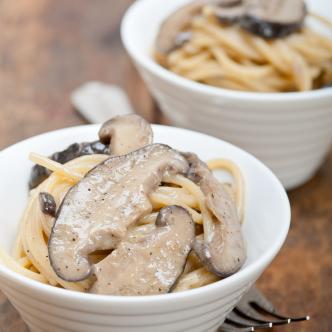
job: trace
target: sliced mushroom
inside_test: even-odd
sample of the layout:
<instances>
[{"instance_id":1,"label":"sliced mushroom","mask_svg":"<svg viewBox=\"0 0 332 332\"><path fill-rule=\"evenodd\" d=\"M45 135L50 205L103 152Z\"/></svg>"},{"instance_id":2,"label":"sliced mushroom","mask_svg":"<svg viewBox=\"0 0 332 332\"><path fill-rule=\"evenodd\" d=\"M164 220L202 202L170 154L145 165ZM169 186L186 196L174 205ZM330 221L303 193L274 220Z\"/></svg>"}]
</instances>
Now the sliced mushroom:
<instances>
[{"instance_id":1,"label":"sliced mushroom","mask_svg":"<svg viewBox=\"0 0 332 332\"><path fill-rule=\"evenodd\" d=\"M158 144L152 144L126 155L110 158L100 164L92 170L75 186L67 193L58 211L48 244L50 261L54 270L58 276L67 281L75 281L82 280L88 277L92 270L87 255L97 250L113 249L120 240L126 236L127 227L143 216L151 211L151 206L148 196L160 183L163 176L169 173L173 174L184 173L188 170L188 163L180 154L166 145Z\"/></svg>"},{"instance_id":2,"label":"sliced mushroom","mask_svg":"<svg viewBox=\"0 0 332 332\"><path fill-rule=\"evenodd\" d=\"M99 132L99 137L101 142L107 145L110 144L110 149L113 155L123 155L143 147L144 146L152 143L153 139L153 134L151 126L145 119L135 114L128 115L115 117L103 124Z\"/></svg>"},{"instance_id":3,"label":"sliced mushroom","mask_svg":"<svg viewBox=\"0 0 332 332\"><path fill-rule=\"evenodd\" d=\"M51 159L62 164L64 164L69 161L81 156L85 155L96 154L109 154L109 150L108 147L98 141L93 142L74 143L64 150L59 152L57 152L51 155L50 158ZM29 185L29 189L32 189L36 187L48 177L52 172L44 167L39 165L35 165L32 169L30 176Z\"/></svg>"},{"instance_id":4,"label":"sliced mushroom","mask_svg":"<svg viewBox=\"0 0 332 332\"><path fill-rule=\"evenodd\" d=\"M126 241L121 242L117 249L112 252L109 256L95 266L95 273L97 280L91 290L92 293L115 295L150 295L167 293L175 283L178 278L183 271L187 257L191 249L191 244L195 234L194 222L189 214L184 208L177 206L169 206L160 210L156 221L156 225L147 229L141 237L133 236L129 237Z\"/></svg>"},{"instance_id":5,"label":"sliced mushroom","mask_svg":"<svg viewBox=\"0 0 332 332\"><path fill-rule=\"evenodd\" d=\"M190 166L188 173L188 177L199 185L205 196L207 206L215 218L213 225L212 232L205 237L197 236L194 242L193 248L202 261L211 272L219 276L224 277L231 275L240 269L246 258L246 254L244 241L241 229L241 225L234 202L222 185L213 175L205 163L198 159L197 155L191 154L185 154ZM205 243L204 238L210 239Z\"/></svg>"},{"instance_id":6,"label":"sliced mushroom","mask_svg":"<svg viewBox=\"0 0 332 332\"><path fill-rule=\"evenodd\" d=\"M301 28L303 24L307 11L304 0L246 0L246 14L241 18L240 23L241 26L251 32L267 39L274 38L278 38L286 36Z\"/></svg>"},{"instance_id":7,"label":"sliced mushroom","mask_svg":"<svg viewBox=\"0 0 332 332\"><path fill-rule=\"evenodd\" d=\"M190 27L190 23L192 18L199 13L206 0L197 0L180 8L170 15L162 24L156 39L156 51L161 54L167 54L183 44L183 39L180 38L181 42L177 44L176 41L179 40L178 35L186 30Z\"/></svg>"},{"instance_id":8,"label":"sliced mushroom","mask_svg":"<svg viewBox=\"0 0 332 332\"><path fill-rule=\"evenodd\" d=\"M226 8L235 5L242 0L196 0L186 5L181 7L169 16L163 23L160 28L157 36L155 46L156 44L157 57L162 61L164 56L171 52L175 49L182 46L186 42L190 40L191 34L187 30L190 28L191 20L193 17L199 14L203 6L207 4L215 5L219 5Z\"/></svg>"}]
</instances>

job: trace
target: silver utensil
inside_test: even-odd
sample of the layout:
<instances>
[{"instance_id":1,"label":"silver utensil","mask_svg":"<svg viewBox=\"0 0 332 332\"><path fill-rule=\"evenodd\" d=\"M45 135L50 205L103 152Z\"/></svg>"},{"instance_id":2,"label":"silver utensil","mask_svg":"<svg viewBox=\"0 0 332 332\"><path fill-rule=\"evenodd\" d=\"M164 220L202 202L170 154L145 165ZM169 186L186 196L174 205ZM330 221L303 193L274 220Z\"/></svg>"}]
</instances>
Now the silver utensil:
<instances>
[{"instance_id":1,"label":"silver utensil","mask_svg":"<svg viewBox=\"0 0 332 332\"><path fill-rule=\"evenodd\" d=\"M122 115L134 113L133 108L126 93L120 87L103 83L102 82L92 81L93 82L88 82L82 85L73 91L70 98L73 106L89 123L102 123L111 118L117 115Z\"/></svg>"},{"instance_id":2,"label":"silver utensil","mask_svg":"<svg viewBox=\"0 0 332 332\"><path fill-rule=\"evenodd\" d=\"M296 317L285 315L278 312L270 301L254 286L243 296L241 300L233 310L227 317L225 321L218 330L220 332L242 332L253 331L261 329L271 328L280 325L288 324L296 322L309 320L310 316Z\"/></svg>"}]
</instances>

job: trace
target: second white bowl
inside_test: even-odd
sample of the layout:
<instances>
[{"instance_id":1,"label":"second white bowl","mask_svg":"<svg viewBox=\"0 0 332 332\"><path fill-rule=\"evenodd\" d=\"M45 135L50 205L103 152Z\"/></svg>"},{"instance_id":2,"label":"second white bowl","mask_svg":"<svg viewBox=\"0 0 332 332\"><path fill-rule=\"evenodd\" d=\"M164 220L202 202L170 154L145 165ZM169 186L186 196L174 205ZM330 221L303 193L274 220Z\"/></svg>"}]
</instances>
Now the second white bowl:
<instances>
[{"instance_id":1,"label":"second white bowl","mask_svg":"<svg viewBox=\"0 0 332 332\"><path fill-rule=\"evenodd\" d=\"M276 174L287 189L293 188L303 183L313 175L321 164L328 151L332 138L332 88L308 92L282 93L255 93L234 91L217 88L197 83L178 76L160 66L153 60L152 55L154 41L161 23L168 15L189 0L139 0L128 11L124 18L122 26L122 38L124 45L143 77L153 95L168 118L176 125L201 131L222 138L247 150L267 164ZM315 0L308 3L314 3L314 10L332 15L332 3L328 0Z\"/></svg>"}]
</instances>

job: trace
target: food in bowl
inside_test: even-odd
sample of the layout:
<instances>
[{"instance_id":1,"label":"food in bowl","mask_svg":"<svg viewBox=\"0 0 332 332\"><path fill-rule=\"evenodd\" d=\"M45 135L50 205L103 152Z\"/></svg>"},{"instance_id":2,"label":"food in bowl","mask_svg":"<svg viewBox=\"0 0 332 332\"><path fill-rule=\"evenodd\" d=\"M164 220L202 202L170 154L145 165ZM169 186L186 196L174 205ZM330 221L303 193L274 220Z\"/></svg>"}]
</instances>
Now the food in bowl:
<instances>
[{"instance_id":1,"label":"food in bowl","mask_svg":"<svg viewBox=\"0 0 332 332\"><path fill-rule=\"evenodd\" d=\"M104 123L99 132L99 141L72 145L48 158L32 153L29 158L36 163L31 173L29 201L20 224L13 257L0 253L4 263L17 272L44 283L78 291L114 295L149 295L180 291L198 287L214 282L237 272L245 262L246 252L241 228L244 188L241 172L235 164L228 160L218 159L205 163L192 153L178 151L164 144L153 143L153 134L150 125L137 114L114 118ZM215 178L211 169L223 168L234 176L233 184L222 183Z\"/></svg>"},{"instance_id":2,"label":"food in bowl","mask_svg":"<svg viewBox=\"0 0 332 332\"><path fill-rule=\"evenodd\" d=\"M155 59L163 66L171 71L188 79L218 87L236 90L260 92L276 92L307 91L330 85L332 81L332 40L314 31L306 22L308 15L332 30L332 23L325 18L315 14L308 14L304 0L284 1L280 0L196 0L182 7L170 15L161 26L155 42Z\"/></svg>"},{"instance_id":3,"label":"food in bowl","mask_svg":"<svg viewBox=\"0 0 332 332\"><path fill-rule=\"evenodd\" d=\"M24 276L10 269L2 260L3 254L0 258L0 288L19 312L31 331L91 331L102 332L109 331L152 332L156 331L165 332L184 330L199 332L204 331L215 331L230 311L271 262L279 251L286 238L290 221L290 209L287 195L281 184L268 168L251 155L236 147L217 138L189 130L152 124L155 142L167 144L180 151L195 151L203 161L221 157L234 161L240 168L245 181L245 210L242 230L245 238L247 258L243 267L235 274L220 281L191 290L151 296L107 296L71 291L39 282ZM17 232L20 217L28 201L27 186L32 165L27 157L32 150L46 157L56 151L61 151L74 142L95 141L100 125L89 125L63 129L30 138L5 149L0 152L0 221L0 245L6 254L11 254ZM229 182L227 174L223 172L213 172L222 182Z\"/></svg>"}]
</instances>

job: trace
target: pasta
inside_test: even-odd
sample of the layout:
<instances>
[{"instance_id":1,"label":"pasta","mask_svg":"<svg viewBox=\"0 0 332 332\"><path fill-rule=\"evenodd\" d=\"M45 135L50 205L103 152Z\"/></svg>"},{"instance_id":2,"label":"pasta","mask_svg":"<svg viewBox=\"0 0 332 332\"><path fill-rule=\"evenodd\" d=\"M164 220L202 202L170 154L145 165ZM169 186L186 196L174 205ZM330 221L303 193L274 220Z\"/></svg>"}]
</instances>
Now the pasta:
<instances>
[{"instance_id":1,"label":"pasta","mask_svg":"<svg viewBox=\"0 0 332 332\"><path fill-rule=\"evenodd\" d=\"M48 255L48 241L53 223L53 217L42 213L38 199L39 193L44 192L50 193L54 198L58 206L70 188L78 182L88 171L107 158L109 156L96 154L79 157L63 165L37 154L31 154L30 159L54 172L35 189L30 192L29 200L21 221L12 258L0 249L0 261L15 271L27 277L43 283L76 291L86 292L91 287L94 277L78 282L68 282L56 275L51 266ZM163 185L159 186L150 196L150 200L153 207L153 212L141 218L137 224L135 231L139 234L142 226L156 222L157 212L163 207L175 204L185 207L191 215L194 221L198 224L197 229L204 235L204 229L211 227L212 217L205 203L204 197L199 187L188 179L180 175L166 176L163 180ZM184 271L173 290L174 292L199 287L221 279L207 270L200 262L195 254L191 252ZM209 162L210 169L222 169L231 173L234 179L233 184L226 186L236 199L239 216L243 218L244 185L241 173L235 164L227 160L217 159ZM101 252L91 254L91 261L97 262L103 259L108 253Z\"/></svg>"},{"instance_id":2,"label":"pasta","mask_svg":"<svg viewBox=\"0 0 332 332\"><path fill-rule=\"evenodd\" d=\"M243 29L237 24L227 25L220 22L213 14L208 5L204 5L198 15L194 15L185 31L190 33L190 38L178 47L165 54L156 50L155 59L166 68L179 75L191 80L222 88L245 91L260 92L274 92L307 91L321 87L332 83L332 40L314 31L306 26L286 37L273 39L265 39ZM331 30L332 26L330 21L316 14L311 14L311 17Z\"/></svg>"}]
</instances>

